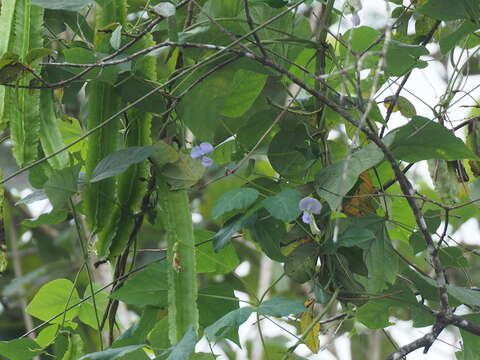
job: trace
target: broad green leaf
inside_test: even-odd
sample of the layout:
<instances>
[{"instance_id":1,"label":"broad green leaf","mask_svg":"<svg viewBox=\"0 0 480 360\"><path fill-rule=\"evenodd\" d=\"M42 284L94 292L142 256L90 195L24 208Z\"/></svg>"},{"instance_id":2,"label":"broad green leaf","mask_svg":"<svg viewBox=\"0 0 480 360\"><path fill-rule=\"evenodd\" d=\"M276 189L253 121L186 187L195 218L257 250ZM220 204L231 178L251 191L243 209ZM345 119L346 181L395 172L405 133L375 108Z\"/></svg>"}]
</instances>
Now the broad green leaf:
<instances>
[{"instance_id":1,"label":"broad green leaf","mask_svg":"<svg viewBox=\"0 0 480 360\"><path fill-rule=\"evenodd\" d=\"M245 209L255 202L259 194L259 192L255 189L246 187L232 190L222 195L216 202L215 206L212 211L212 215L214 219L218 219L220 217L225 213L234 210L241 209Z\"/></svg>"},{"instance_id":2,"label":"broad green leaf","mask_svg":"<svg viewBox=\"0 0 480 360\"><path fill-rule=\"evenodd\" d=\"M45 347L51 344L55 339L57 335L60 324L54 324L45 327L40 331L34 341L42 347Z\"/></svg>"},{"instance_id":3,"label":"broad green leaf","mask_svg":"<svg viewBox=\"0 0 480 360\"><path fill-rule=\"evenodd\" d=\"M298 177L302 175L306 169L306 157L300 150L305 147L305 141L307 134L304 126L300 124L295 130L289 129L283 129L277 133L271 142L268 151L268 158L272 167L281 175L285 177Z\"/></svg>"},{"instance_id":4,"label":"broad green leaf","mask_svg":"<svg viewBox=\"0 0 480 360\"><path fill-rule=\"evenodd\" d=\"M150 265L138 274L126 281L124 285L112 294L113 298L135 306L142 307L148 305L156 306L160 307L167 306L168 302L167 295L168 291L167 270L167 264L164 262Z\"/></svg>"},{"instance_id":5,"label":"broad green leaf","mask_svg":"<svg viewBox=\"0 0 480 360\"><path fill-rule=\"evenodd\" d=\"M420 6L416 11L438 20L445 20L443 21L462 19L469 19L475 21L480 17L480 4L475 0L458 0L454 1L446 0L428 0Z\"/></svg>"},{"instance_id":6,"label":"broad green leaf","mask_svg":"<svg viewBox=\"0 0 480 360\"><path fill-rule=\"evenodd\" d=\"M260 217L261 219L254 223L249 231L254 241L260 244L262 249L267 256L276 261L283 262L286 257L282 254L280 245L282 240L286 237L286 231L284 223L271 217L263 217L261 212Z\"/></svg>"},{"instance_id":7,"label":"broad green leaf","mask_svg":"<svg viewBox=\"0 0 480 360\"><path fill-rule=\"evenodd\" d=\"M199 324L204 328L208 327L225 315L239 308L239 304L238 300L235 296L233 287L227 284L222 284L204 288L199 290L198 301L197 299L199 310ZM238 336L235 335L233 340L238 342Z\"/></svg>"},{"instance_id":8,"label":"broad green leaf","mask_svg":"<svg viewBox=\"0 0 480 360\"><path fill-rule=\"evenodd\" d=\"M112 344L112 347L116 348L119 347L123 347L140 343L144 342L147 337L148 333L152 330L155 325L157 321L157 314L160 310L156 307L146 307L141 315L140 319L132 325L132 326L119 336L118 336Z\"/></svg>"},{"instance_id":9,"label":"broad green leaf","mask_svg":"<svg viewBox=\"0 0 480 360\"><path fill-rule=\"evenodd\" d=\"M439 42L440 48L442 53L446 54L452 50L456 46L463 46L464 42L462 40L469 34L471 34L480 27L479 25L471 21L465 20L455 31L441 38Z\"/></svg>"},{"instance_id":10,"label":"broad green leaf","mask_svg":"<svg viewBox=\"0 0 480 360\"><path fill-rule=\"evenodd\" d=\"M81 166L77 165L76 166L65 168L54 172L52 176L48 179L44 186L45 192L52 204L54 208L58 210L64 208L68 200L72 195L76 193L77 189L78 174Z\"/></svg>"},{"instance_id":11,"label":"broad green leaf","mask_svg":"<svg viewBox=\"0 0 480 360\"><path fill-rule=\"evenodd\" d=\"M261 315L279 317L286 316L292 314L298 314L307 311L307 309L301 300L289 300L285 298L281 297L276 297L272 299L263 302L257 307L256 311Z\"/></svg>"},{"instance_id":12,"label":"broad green leaf","mask_svg":"<svg viewBox=\"0 0 480 360\"><path fill-rule=\"evenodd\" d=\"M357 181L361 173L380 163L383 159L383 153L376 145L371 144L355 152L345 159L322 169L317 174L315 184L315 188L319 196L326 200L332 209L337 209L341 203L343 196L347 194Z\"/></svg>"},{"instance_id":13,"label":"broad green leaf","mask_svg":"<svg viewBox=\"0 0 480 360\"><path fill-rule=\"evenodd\" d=\"M177 107L180 117L190 129L197 138L203 141L212 142L215 131L219 123L220 115L229 92L234 73L226 67L215 72L209 76L185 95ZM205 94L209 94L209 100L205 102ZM197 76L201 76L203 72L199 72Z\"/></svg>"},{"instance_id":14,"label":"broad green leaf","mask_svg":"<svg viewBox=\"0 0 480 360\"><path fill-rule=\"evenodd\" d=\"M449 268L457 268L464 269L470 267L470 265L468 261L465 257L461 248L452 246L452 247L441 248L439 252L440 261L444 267Z\"/></svg>"},{"instance_id":15,"label":"broad green leaf","mask_svg":"<svg viewBox=\"0 0 480 360\"><path fill-rule=\"evenodd\" d=\"M29 64L33 62L38 59L42 59L42 58L52 54L53 50L45 48L34 48L29 51L25 58L25 64Z\"/></svg>"},{"instance_id":16,"label":"broad green leaf","mask_svg":"<svg viewBox=\"0 0 480 360\"><path fill-rule=\"evenodd\" d=\"M368 329L381 329L390 326L389 317L389 308L391 304L387 301L379 300L374 300L367 303L357 308L356 315L356 319L365 325Z\"/></svg>"},{"instance_id":17,"label":"broad green leaf","mask_svg":"<svg viewBox=\"0 0 480 360\"><path fill-rule=\"evenodd\" d=\"M332 254L336 252L338 248L343 247L348 247L357 246L361 248L367 247L371 241L375 239L375 234L369 229L362 227L350 226L352 227L347 227L347 229L339 234L336 243L332 242L326 245L325 250L326 253Z\"/></svg>"},{"instance_id":18,"label":"broad green leaf","mask_svg":"<svg viewBox=\"0 0 480 360\"><path fill-rule=\"evenodd\" d=\"M179 158L178 152L171 146L167 144L163 141L158 141L153 145L159 150L150 155L150 160L154 163L157 168L160 168L169 163L172 163L178 160Z\"/></svg>"},{"instance_id":19,"label":"broad green leaf","mask_svg":"<svg viewBox=\"0 0 480 360\"><path fill-rule=\"evenodd\" d=\"M368 269L368 276L367 291L376 292L383 290L387 285L387 283L393 284L396 278L396 274L398 269L398 257L392 248L391 241L388 237L388 233L385 227L385 223L383 222L372 228L375 234L375 239L371 242L369 247L364 250L365 263Z\"/></svg>"},{"instance_id":20,"label":"broad green leaf","mask_svg":"<svg viewBox=\"0 0 480 360\"><path fill-rule=\"evenodd\" d=\"M113 32L112 31L110 42L111 45L114 50L118 50L120 46L121 42L121 38L122 32L123 27L120 25L118 26L117 26Z\"/></svg>"},{"instance_id":21,"label":"broad green leaf","mask_svg":"<svg viewBox=\"0 0 480 360\"><path fill-rule=\"evenodd\" d=\"M424 46L407 44L395 41L391 41L388 48L386 56L386 74L390 76L400 76L415 68L425 68L428 64L426 61L420 60L420 56L424 56L429 54L428 50Z\"/></svg>"},{"instance_id":22,"label":"broad green leaf","mask_svg":"<svg viewBox=\"0 0 480 360\"><path fill-rule=\"evenodd\" d=\"M154 146L133 146L112 153L110 154L99 162L93 171L90 181L92 183L117 175L127 170L132 165L144 161L159 149Z\"/></svg>"},{"instance_id":23,"label":"broad green leaf","mask_svg":"<svg viewBox=\"0 0 480 360\"><path fill-rule=\"evenodd\" d=\"M211 341L224 338L233 339L238 331L238 327L246 321L247 321L249 317L253 310L253 308L249 306L243 307L230 312L205 329L205 334L207 338Z\"/></svg>"},{"instance_id":24,"label":"broad green leaf","mask_svg":"<svg viewBox=\"0 0 480 360\"><path fill-rule=\"evenodd\" d=\"M232 236L237 232L243 228L247 228L254 223L256 219L256 215L254 213L253 215L247 212L245 215L238 215L228 220L222 227L215 235L212 240L213 245L216 252L220 251L224 247L230 242Z\"/></svg>"},{"instance_id":25,"label":"broad green leaf","mask_svg":"<svg viewBox=\"0 0 480 360\"><path fill-rule=\"evenodd\" d=\"M91 298L81 304L78 316L80 321L88 325L94 329L98 329L98 325L96 316L95 311L94 302L92 298ZM97 313L101 323L109 298L106 291L102 291L94 295L97 308ZM84 298L91 295L91 290L89 285L83 295ZM100 287L100 286L94 284L93 288L95 293Z\"/></svg>"},{"instance_id":26,"label":"broad green leaf","mask_svg":"<svg viewBox=\"0 0 480 360\"><path fill-rule=\"evenodd\" d=\"M143 344L139 345L132 345L123 347L115 348L111 348L103 351L87 354L83 356L77 360L114 360L119 359L133 352L146 346L146 345Z\"/></svg>"},{"instance_id":27,"label":"broad green leaf","mask_svg":"<svg viewBox=\"0 0 480 360\"><path fill-rule=\"evenodd\" d=\"M36 190L15 203L15 205L27 204L31 204L36 202L39 201L44 200L48 198L44 190Z\"/></svg>"},{"instance_id":28,"label":"broad green leaf","mask_svg":"<svg viewBox=\"0 0 480 360\"><path fill-rule=\"evenodd\" d=\"M177 344L172 347L169 355L165 360L186 360L190 359L190 356L194 351L196 340L196 334L194 329L191 326L187 331L183 337Z\"/></svg>"},{"instance_id":29,"label":"broad green leaf","mask_svg":"<svg viewBox=\"0 0 480 360\"><path fill-rule=\"evenodd\" d=\"M477 158L466 146L461 139L457 137L449 130L443 126L424 117L416 116L411 119L409 123L395 130L395 134L393 142L390 146L392 154L396 159L411 162L432 159L453 160Z\"/></svg>"},{"instance_id":30,"label":"broad green leaf","mask_svg":"<svg viewBox=\"0 0 480 360\"><path fill-rule=\"evenodd\" d=\"M318 255L318 246L311 242L301 245L292 252L292 253L287 256L284 267L285 272L287 276L288 276L296 282L300 283L304 283L312 278L314 274Z\"/></svg>"},{"instance_id":31,"label":"broad green leaf","mask_svg":"<svg viewBox=\"0 0 480 360\"><path fill-rule=\"evenodd\" d=\"M161 176L165 177L172 190L186 189L196 184L202 177L206 169L202 166L201 161L193 159L187 154L180 153L178 162L170 163L164 166L161 172Z\"/></svg>"},{"instance_id":32,"label":"broad green leaf","mask_svg":"<svg viewBox=\"0 0 480 360\"><path fill-rule=\"evenodd\" d=\"M239 69L235 74L232 81L230 93L225 103L221 114L228 117L237 118L241 116L251 107L263 88L266 82L267 76L250 71L241 69Z\"/></svg>"},{"instance_id":33,"label":"broad green leaf","mask_svg":"<svg viewBox=\"0 0 480 360\"><path fill-rule=\"evenodd\" d=\"M64 279L56 279L42 286L35 295L31 302L27 306L26 311L31 315L43 321L46 321L55 316L64 312L66 308L77 303L80 299L74 285L70 280ZM76 317L79 311L79 307L75 307L62 316L57 317L52 323L59 323L65 320L69 321Z\"/></svg>"},{"instance_id":34,"label":"broad green leaf","mask_svg":"<svg viewBox=\"0 0 480 360\"><path fill-rule=\"evenodd\" d=\"M59 9L73 11L78 11L94 0L32 0L32 4L37 6L49 9Z\"/></svg>"},{"instance_id":35,"label":"broad green leaf","mask_svg":"<svg viewBox=\"0 0 480 360\"><path fill-rule=\"evenodd\" d=\"M203 243L204 241L212 239L216 233L199 229L194 231L195 239L197 245L196 248L196 271L199 273L211 273L226 274L234 270L240 262L232 244L228 244L217 253L214 250L211 242Z\"/></svg>"},{"instance_id":36,"label":"broad green leaf","mask_svg":"<svg viewBox=\"0 0 480 360\"><path fill-rule=\"evenodd\" d=\"M37 219L33 220L23 220L22 225L30 228L34 228L43 225L50 225L57 224L65 220L68 214L68 212L64 210L54 210L49 213L41 214Z\"/></svg>"},{"instance_id":37,"label":"broad green leaf","mask_svg":"<svg viewBox=\"0 0 480 360\"><path fill-rule=\"evenodd\" d=\"M285 189L278 194L274 196L269 197L261 202L263 205L274 218L287 222L290 222L294 220L299 216L301 212L298 206L301 199L302 195L298 190L292 189Z\"/></svg>"},{"instance_id":38,"label":"broad green leaf","mask_svg":"<svg viewBox=\"0 0 480 360\"><path fill-rule=\"evenodd\" d=\"M15 360L29 360L43 352L40 347L34 340L27 338L20 338L10 341L0 341L0 354L8 359Z\"/></svg>"},{"instance_id":39,"label":"broad green leaf","mask_svg":"<svg viewBox=\"0 0 480 360\"><path fill-rule=\"evenodd\" d=\"M459 360L480 360L480 354L478 350L480 346L480 337L465 330L460 329L460 333L462 338L462 352L456 352L456 358ZM480 314L469 314L461 316L467 320L475 324L480 324Z\"/></svg>"},{"instance_id":40,"label":"broad green leaf","mask_svg":"<svg viewBox=\"0 0 480 360\"><path fill-rule=\"evenodd\" d=\"M119 76L118 83L116 86L118 92L125 102L131 103L134 102L150 93L145 99L135 104L134 107L141 111L150 112L160 114L166 110L165 97L158 91L152 93L153 90L159 87L159 84L131 73L126 73Z\"/></svg>"},{"instance_id":41,"label":"broad green leaf","mask_svg":"<svg viewBox=\"0 0 480 360\"><path fill-rule=\"evenodd\" d=\"M158 352L163 352L163 350L167 350L171 344L169 340L168 331L169 333L168 326L168 316L165 316L159 320L158 320L153 330L148 334L148 339L152 347Z\"/></svg>"}]
</instances>

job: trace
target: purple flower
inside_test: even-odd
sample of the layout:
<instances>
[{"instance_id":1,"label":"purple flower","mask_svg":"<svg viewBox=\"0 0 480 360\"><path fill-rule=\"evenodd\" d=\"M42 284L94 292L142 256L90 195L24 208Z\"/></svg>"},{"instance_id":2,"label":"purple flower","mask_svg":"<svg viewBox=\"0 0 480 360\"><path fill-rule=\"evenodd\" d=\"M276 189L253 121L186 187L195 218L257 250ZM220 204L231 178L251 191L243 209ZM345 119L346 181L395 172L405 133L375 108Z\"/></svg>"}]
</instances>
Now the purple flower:
<instances>
[{"instance_id":1,"label":"purple flower","mask_svg":"<svg viewBox=\"0 0 480 360\"><path fill-rule=\"evenodd\" d=\"M318 214L321 212L322 206L320 202L316 199L311 197L306 197L299 201L299 208L302 212L303 210L302 220L304 223L309 224L312 222L312 215L310 214Z\"/></svg>"},{"instance_id":2,"label":"purple flower","mask_svg":"<svg viewBox=\"0 0 480 360\"><path fill-rule=\"evenodd\" d=\"M204 167L211 167L209 166L213 165L213 160L210 158L206 156L203 156L201 162Z\"/></svg>"},{"instance_id":3,"label":"purple flower","mask_svg":"<svg viewBox=\"0 0 480 360\"><path fill-rule=\"evenodd\" d=\"M357 12L353 12L351 17L351 21L354 27L355 27L359 26L361 21L359 16Z\"/></svg>"},{"instance_id":4,"label":"purple flower","mask_svg":"<svg viewBox=\"0 0 480 360\"><path fill-rule=\"evenodd\" d=\"M213 164L213 160L207 156L205 156L213 152L213 145L207 142L203 142L197 146L195 146L192 148L190 156L194 159L202 159L202 164L204 167L208 167L212 165Z\"/></svg>"}]
</instances>

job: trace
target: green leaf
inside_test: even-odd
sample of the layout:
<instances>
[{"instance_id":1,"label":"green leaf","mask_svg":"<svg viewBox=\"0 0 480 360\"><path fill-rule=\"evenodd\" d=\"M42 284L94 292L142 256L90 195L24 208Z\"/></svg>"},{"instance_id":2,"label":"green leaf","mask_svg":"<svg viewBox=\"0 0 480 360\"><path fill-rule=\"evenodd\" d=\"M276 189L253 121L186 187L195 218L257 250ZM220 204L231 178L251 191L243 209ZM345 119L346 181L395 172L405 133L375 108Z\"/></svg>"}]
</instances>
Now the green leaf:
<instances>
[{"instance_id":1,"label":"green leaf","mask_svg":"<svg viewBox=\"0 0 480 360\"><path fill-rule=\"evenodd\" d=\"M191 326L180 341L170 349L170 353L166 360L186 360L190 359L190 355L194 352L196 341L196 337L195 330Z\"/></svg>"},{"instance_id":2,"label":"green leaf","mask_svg":"<svg viewBox=\"0 0 480 360\"><path fill-rule=\"evenodd\" d=\"M471 159L477 157L467 147L460 138L456 137L452 132L443 126L424 117L416 116L411 119L409 123L395 130L395 134L393 142L390 146L393 155L396 159L411 162L432 159L450 160Z\"/></svg>"},{"instance_id":3,"label":"green leaf","mask_svg":"<svg viewBox=\"0 0 480 360\"><path fill-rule=\"evenodd\" d=\"M140 343L144 342L148 334L153 328L157 321L157 314L160 310L156 307L146 307L143 312L140 319L136 322L128 329L117 338L115 340L112 344L112 347L116 348L119 347L123 347Z\"/></svg>"},{"instance_id":4,"label":"green leaf","mask_svg":"<svg viewBox=\"0 0 480 360\"><path fill-rule=\"evenodd\" d=\"M357 246L361 248L367 247L371 241L375 239L375 234L369 229L362 227L350 226L352 227L347 227L347 229L339 234L336 243L330 242L325 248L325 253L331 254L335 253L338 248L343 247L350 247Z\"/></svg>"},{"instance_id":5,"label":"green leaf","mask_svg":"<svg viewBox=\"0 0 480 360\"><path fill-rule=\"evenodd\" d=\"M261 220L259 220L252 225L250 232L253 240L259 243L262 249L267 256L276 261L283 262L286 257L282 254L280 245L282 240L286 237L286 232L285 225L283 222L270 217L265 218L261 215Z\"/></svg>"},{"instance_id":6,"label":"green leaf","mask_svg":"<svg viewBox=\"0 0 480 360\"><path fill-rule=\"evenodd\" d=\"M249 306L243 307L230 312L205 329L205 334L207 338L211 341L218 339L226 338L231 339L235 338L239 326L249 319L249 317L253 310L253 308Z\"/></svg>"},{"instance_id":7,"label":"green leaf","mask_svg":"<svg viewBox=\"0 0 480 360\"><path fill-rule=\"evenodd\" d=\"M304 305L302 301L298 300L289 300L285 298L281 297L276 297L272 299L264 302L259 305L256 310L261 315L279 317L286 316L292 314L298 314L307 311L307 309Z\"/></svg>"},{"instance_id":8,"label":"green leaf","mask_svg":"<svg viewBox=\"0 0 480 360\"><path fill-rule=\"evenodd\" d=\"M461 248L452 246L452 247L441 248L439 252L440 261L444 267L451 268L458 268L462 269L470 267L470 265L468 261L465 257Z\"/></svg>"},{"instance_id":9,"label":"green leaf","mask_svg":"<svg viewBox=\"0 0 480 360\"><path fill-rule=\"evenodd\" d=\"M79 11L88 4L92 2L92 0L32 0L31 4L48 9L59 9L73 11Z\"/></svg>"},{"instance_id":10,"label":"green leaf","mask_svg":"<svg viewBox=\"0 0 480 360\"><path fill-rule=\"evenodd\" d=\"M48 198L44 190L36 190L15 203L15 205L27 204L31 204L36 202L39 201L44 200Z\"/></svg>"},{"instance_id":11,"label":"green leaf","mask_svg":"<svg viewBox=\"0 0 480 360\"><path fill-rule=\"evenodd\" d=\"M235 296L233 287L227 284L221 284L205 288L199 290L198 301L197 299L199 310L199 324L204 328L208 327L225 315L239 308L239 304L238 300ZM238 342L238 335L232 340Z\"/></svg>"},{"instance_id":12,"label":"green leaf","mask_svg":"<svg viewBox=\"0 0 480 360\"><path fill-rule=\"evenodd\" d=\"M92 183L100 181L104 179L112 177L125 171L132 165L144 161L159 149L154 146L132 146L112 153L108 155L98 163L93 172L90 181Z\"/></svg>"},{"instance_id":13,"label":"green leaf","mask_svg":"<svg viewBox=\"0 0 480 360\"><path fill-rule=\"evenodd\" d=\"M368 328L373 330L376 329L381 329L390 326L389 317L389 308L391 304L388 301L376 300L374 301L370 301L364 305L357 308L356 315L356 319L362 323Z\"/></svg>"},{"instance_id":14,"label":"green leaf","mask_svg":"<svg viewBox=\"0 0 480 360\"><path fill-rule=\"evenodd\" d=\"M35 295L31 302L27 306L26 311L31 315L43 321L46 321L55 316L64 312L67 307L76 303L80 300L76 289L71 281L66 279L56 279L42 286ZM57 317L52 323L61 323L64 319L67 321L71 320L76 317L79 311L79 307L75 307L62 316Z\"/></svg>"},{"instance_id":15,"label":"green leaf","mask_svg":"<svg viewBox=\"0 0 480 360\"><path fill-rule=\"evenodd\" d=\"M212 240L215 252L218 252L230 242L232 236L237 232L243 228L249 227L250 225L254 223L256 219L256 215L254 213L253 215L247 212L245 215L238 215L228 220L222 227L215 235Z\"/></svg>"},{"instance_id":16,"label":"green leaf","mask_svg":"<svg viewBox=\"0 0 480 360\"><path fill-rule=\"evenodd\" d=\"M304 283L312 278L314 274L318 255L318 246L313 243L307 243L301 245L292 252L287 258L285 262L284 269L287 276L288 276L296 282L300 283Z\"/></svg>"},{"instance_id":17,"label":"green leaf","mask_svg":"<svg viewBox=\"0 0 480 360\"><path fill-rule=\"evenodd\" d=\"M136 75L130 73L126 73L119 76L118 86L116 84L116 89L125 102L131 103L147 95L146 93L152 93L143 100L133 106L140 111L162 114L166 109L165 98L160 92L150 92L159 87L159 84Z\"/></svg>"},{"instance_id":18,"label":"green leaf","mask_svg":"<svg viewBox=\"0 0 480 360\"><path fill-rule=\"evenodd\" d=\"M118 359L146 346L146 345L142 344L140 345L133 345L122 347L117 348L113 348L98 352L87 354L83 356L77 360L114 360Z\"/></svg>"},{"instance_id":19,"label":"green leaf","mask_svg":"<svg viewBox=\"0 0 480 360\"><path fill-rule=\"evenodd\" d=\"M96 330L98 329L98 326L93 299L91 298L81 304L78 316L80 321ZM95 304L97 307L97 311L100 322L101 322L105 310L109 299L108 293L106 291L102 291L95 294ZM88 286L83 296L85 298L91 295L91 291L90 286ZM93 284L94 291L97 291L101 286Z\"/></svg>"},{"instance_id":20,"label":"green leaf","mask_svg":"<svg viewBox=\"0 0 480 360\"><path fill-rule=\"evenodd\" d=\"M217 253L214 250L211 242L203 243L205 241L211 239L215 236L216 233L199 229L194 231L195 239L197 245L196 248L196 269L197 273L208 273L227 274L234 270L240 262L232 244L228 244Z\"/></svg>"},{"instance_id":21,"label":"green leaf","mask_svg":"<svg viewBox=\"0 0 480 360\"><path fill-rule=\"evenodd\" d=\"M301 199L302 195L298 190L292 189L285 189L278 194L274 196L268 198L262 201L263 205L274 218L287 222L290 222L294 220L299 216L301 212L298 206Z\"/></svg>"},{"instance_id":22,"label":"green leaf","mask_svg":"<svg viewBox=\"0 0 480 360\"><path fill-rule=\"evenodd\" d=\"M319 196L327 201L331 209L337 209L341 203L343 196L347 194L356 183L360 174L381 162L383 159L383 153L376 145L371 144L355 152L349 157L344 160L335 163L320 170L316 177L315 188Z\"/></svg>"},{"instance_id":23,"label":"green leaf","mask_svg":"<svg viewBox=\"0 0 480 360\"><path fill-rule=\"evenodd\" d=\"M34 228L43 225L50 225L57 224L65 220L68 214L68 212L64 210L54 210L49 213L43 214L42 214L35 220L23 220L21 224L29 228Z\"/></svg>"},{"instance_id":24,"label":"green leaf","mask_svg":"<svg viewBox=\"0 0 480 360\"><path fill-rule=\"evenodd\" d=\"M77 184L80 165L76 165L76 166L65 168L58 171L55 171L45 184L44 187L45 192L52 204L55 209L61 209L65 207L67 202L70 197L77 192Z\"/></svg>"},{"instance_id":25,"label":"green leaf","mask_svg":"<svg viewBox=\"0 0 480 360\"><path fill-rule=\"evenodd\" d=\"M113 293L112 298L123 301L129 304L141 307L148 305L163 307L163 306L167 306L168 302L167 293L168 293L167 270L167 264L164 262L150 265L132 278L127 280L124 285Z\"/></svg>"},{"instance_id":26,"label":"green leaf","mask_svg":"<svg viewBox=\"0 0 480 360\"><path fill-rule=\"evenodd\" d=\"M455 31L443 37L439 41L440 49L443 54L446 54L452 50L456 46L463 46L463 39L469 34L471 34L480 27L480 25L470 21L465 20Z\"/></svg>"},{"instance_id":27,"label":"green leaf","mask_svg":"<svg viewBox=\"0 0 480 360\"><path fill-rule=\"evenodd\" d=\"M35 48L30 50L27 54L25 58L25 62L26 64L30 64L36 60L47 56L53 54L53 50L45 48Z\"/></svg>"},{"instance_id":28,"label":"green leaf","mask_svg":"<svg viewBox=\"0 0 480 360\"><path fill-rule=\"evenodd\" d=\"M388 237L388 232L383 221L371 229L375 232L375 239L371 242L369 247L364 250L365 263L368 269L368 276L367 291L376 292L383 290L387 285L387 283L393 284L396 278L396 274L398 269L398 257L392 248L391 241Z\"/></svg>"},{"instance_id":29,"label":"green leaf","mask_svg":"<svg viewBox=\"0 0 480 360\"><path fill-rule=\"evenodd\" d=\"M20 338L10 341L0 341L0 354L8 359L15 360L30 360L34 357L42 353L40 347L34 340L27 338Z\"/></svg>"},{"instance_id":30,"label":"green leaf","mask_svg":"<svg viewBox=\"0 0 480 360\"><path fill-rule=\"evenodd\" d=\"M400 76L415 68L425 68L428 64L426 61L420 60L420 56L424 56L429 54L428 50L424 46L407 44L395 41L391 41L388 48L386 56L386 74L390 76Z\"/></svg>"},{"instance_id":31,"label":"green leaf","mask_svg":"<svg viewBox=\"0 0 480 360\"><path fill-rule=\"evenodd\" d=\"M420 13L438 20L445 20L443 21L462 19L469 19L475 22L480 16L480 4L475 0L458 0L453 2L449 0L428 0L420 6L416 11Z\"/></svg>"},{"instance_id":32,"label":"green leaf","mask_svg":"<svg viewBox=\"0 0 480 360\"><path fill-rule=\"evenodd\" d=\"M225 103L221 114L228 117L237 118L241 116L251 107L258 96L261 92L265 84L268 75L263 75L258 73L246 70L240 69L234 75L231 85L231 91Z\"/></svg>"},{"instance_id":33,"label":"green leaf","mask_svg":"<svg viewBox=\"0 0 480 360\"><path fill-rule=\"evenodd\" d=\"M283 129L277 133L271 142L268 151L268 158L272 167L281 175L285 177L298 177L302 175L306 169L306 159L303 153L298 150L305 148L305 141L307 134L304 126L300 125L293 130L291 129Z\"/></svg>"},{"instance_id":34,"label":"green leaf","mask_svg":"<svg viewBox=\"0 0 480 360\"><path fill-rule=\"evenodd\" d=\"M241 209L245 209L255 202L258 197L259 193L256 189L246 187L232 190L225 193L217 200L215 206L212 211L212 215L214 219L218 219L220 217L225 213L234 210Z\"/></svg>"},{"instance_id":35,"label":"green leaf","mask_svg":"<svg viewBox=\"0 0 480 360\"><path fill-rule=\"evenodd\" d=\"M167 144L163 141L157 141L154 145L158 150L150 156L150 160L154 163L157 168L160 168L169 163L173 163L179 159L179 155L177 151L171 146Z\"/></svg>"},{"instance_id":36,"label":"green leaf","mask_svg":"<svg viewBox=\"0 0 480 360\"><path fill-rule=\"evenodd\" d=\"M110 44L114 50L118 50L120 46L121 42L121 38L122 32L123 27L120 25L118 26L117 26L113 32L112 32L110 40Z\"/></svg>"},{"instance_id":37,"label":"green leaf","mask_svg":"<svg viewBox=\"0 0 480 360\"><path fill-rule=\"evenodd\" d=\"M165 177L172 190L186 189L196 184L202 177L205 171L205 169L199 160L192 159L189 155L181 153L180 152L178 161L174 163L170 163L164 166L160 174L161 176Z\"/></svg>"},{"instance_id":38,"label":"green leaf","mask_svg":"<svg viewBox=\"0 0 480 360\"><path fill-rule=\"evenodd\" d=\"M456 352L456 358L459 360L480 360L480 355L478 350L480 347L480 337L465 330L460 329L460 333L462 338L462 352ZM475 324L480 324L480 314L469 314L461 316L467 320Z\"/></svg>"}]
</instances>

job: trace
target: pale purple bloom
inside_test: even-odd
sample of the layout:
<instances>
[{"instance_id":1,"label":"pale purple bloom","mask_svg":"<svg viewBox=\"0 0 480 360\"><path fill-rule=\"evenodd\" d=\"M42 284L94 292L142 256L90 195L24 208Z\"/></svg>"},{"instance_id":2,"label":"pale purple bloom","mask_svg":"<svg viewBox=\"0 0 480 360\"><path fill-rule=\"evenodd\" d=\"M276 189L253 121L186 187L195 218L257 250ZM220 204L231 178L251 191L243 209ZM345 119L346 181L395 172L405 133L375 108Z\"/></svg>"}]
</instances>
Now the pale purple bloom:
<instances>
[{"instance_id":1,"label":"pale purple bloom","mask_svg":"<svg viewBox=\"0 0 480 360\"><path fill-rule=\"evenodd\" d=\"M206 156L203 156L201 161L203 166L206 167L211 167L209 166L213 165L213 160L210 158Z\"/></svg>"},{"instance_id":2,"label":"pale purple bloom","mask_svg":"<svg viewBox=\"0 0 480 360\"><path fill-rule=\"evenodd\" d=\"M359 16L357 12L353 12L351 17L351 21L354 27L355 27L359 26L361 21Z\"/></svg>"},{"instance_id":3,"label":"pale purple bloom","mask_svg":"<svg viewBox=\"0 0 480 360\"><path fill-rule=\"evenodd\" d=\"M302 217L302 221L307 224L310 224L312 219L311 220L311 215L306 211L304 211Z\"/></svg>"},{"instance_id":4,"label":"pale purple bloom","mask_svg":"<svg viewBox=\"0 0 480 360\"><path fill-rule=\"evenodd\" d=\"M299 203L299 208L302 212L303 210L302 221L305 223L309 224L312 222L312 218L311 214L318 214L321 212L322 206L320 202L316 199L311 197L304 197Z\"/></svg>"},{"instance_id":5,"label":"pale purple bloom","mask_svg":"<svg viewBox=\"0 0 480 360\"><path fill-rule=\"evenodd\" d=\"M214 161L210 158L205 155L207 155L213 152L213 145L207 142L203 142L197 146L195 146L192 148L190 156L194 159L202 159L202 165L206 167L212 166L213 162Z\"/></svg>"}]
</instances>

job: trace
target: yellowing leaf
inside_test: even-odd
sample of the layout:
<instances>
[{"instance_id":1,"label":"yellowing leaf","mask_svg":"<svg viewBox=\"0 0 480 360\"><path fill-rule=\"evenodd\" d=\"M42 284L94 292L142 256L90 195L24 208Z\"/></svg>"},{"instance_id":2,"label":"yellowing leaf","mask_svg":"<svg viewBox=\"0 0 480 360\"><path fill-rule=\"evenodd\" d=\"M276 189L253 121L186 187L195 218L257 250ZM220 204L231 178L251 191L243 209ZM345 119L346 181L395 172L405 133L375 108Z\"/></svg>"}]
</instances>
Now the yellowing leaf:
<instances>
[{"instance_id":1,"label":"yellowing leaf","mask_svg":"<svg viewBox=\"0 0 480 360\"><path fill-rule=\"evenodd\" d=\"M359 180L351 195L353 197L347 197L344 201L342 208L342 211L348 216L366 216L371 215L375 213L375 208L372 196L368 196L369 194L373 194L373 185L370 177L367 170L359 175Z\"/></svg>"},{"instance_id":2,"label":"yellowing leaf","mask_svg":"<svg viewBox=\"0 0 480 360\"><path fill-rule=\"evenodd\" d=\"M307 346L313 353L317 353L320 347L319 336L320 331L321 327L318 321L310 330L306 336L304 340ZM302 334L310 327L313 321L313 314L311 310L302 313L300 321L300 330Z\"/></svg>"}]
</instances>

